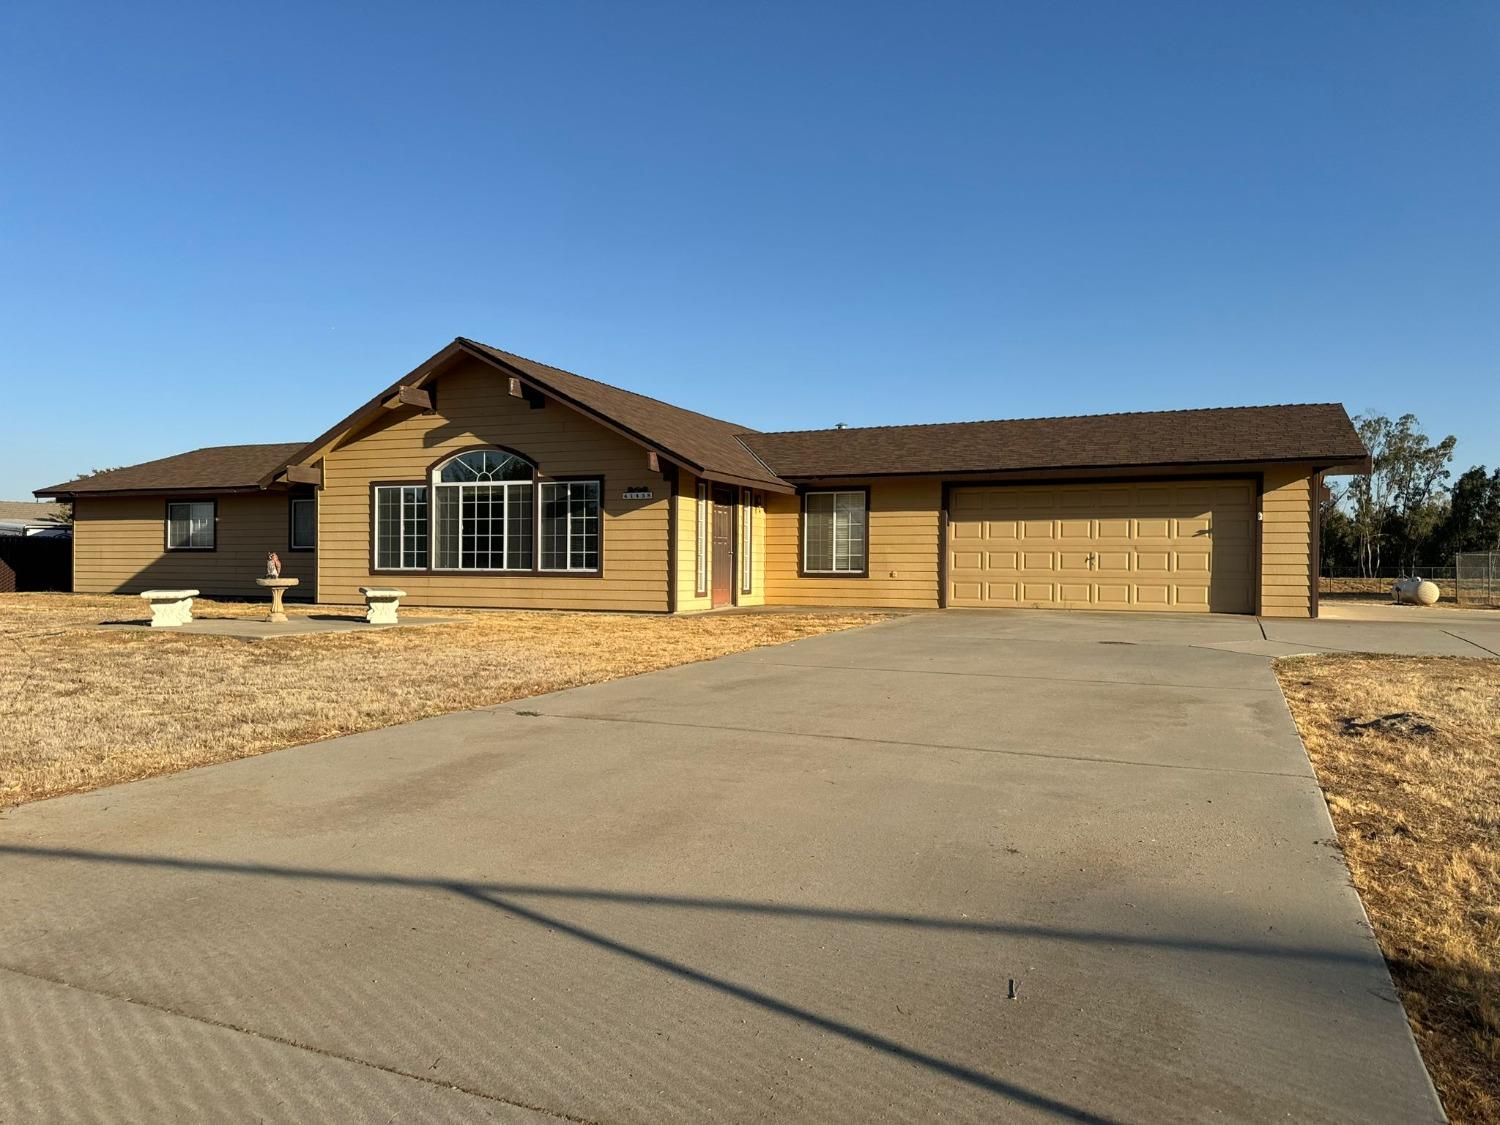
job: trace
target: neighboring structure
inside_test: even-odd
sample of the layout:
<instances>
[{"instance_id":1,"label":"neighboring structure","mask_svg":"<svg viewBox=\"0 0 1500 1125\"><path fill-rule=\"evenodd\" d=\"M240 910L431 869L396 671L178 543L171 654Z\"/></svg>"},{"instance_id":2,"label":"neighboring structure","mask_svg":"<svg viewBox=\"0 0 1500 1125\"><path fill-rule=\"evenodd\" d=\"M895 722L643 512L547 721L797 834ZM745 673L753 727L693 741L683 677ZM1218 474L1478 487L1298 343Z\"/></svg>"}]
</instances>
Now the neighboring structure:
<instances>
[{"instance_id":1,"label":"neighboring structure","mask_svg":"<svg viewBox=\"0 0 1500 1125\"><path fill-rule=\"evenodd\" d=\"M1368 453L1338 404L1228 408L1044 419L760 433L460 338L311 442L204 449L37 490L75 503L75 590L134 593L150 587L194 586L209 594L254 594L266 551L280 551L285 572L322 603L359 604L361 586L399 585L416 605L683 612L727 605L783 604L907 608L1015 606L1316 616L1317 488L1323 473L1368 471Z\"/></svg>"},{"instance_id":2,"label":"neighboring structure","mask_svg":"<svg viewBox=\"0 0 1500 1125\"><path fill-rule=\"evenodd\" d=\"M71 525L67 522L64 504L20 501L0 501L0 593L63 590L71 589Z\"/></svg>"},{"instance_id":3,"label":"neighboring structure","mask_svg":"<svg viewBox=\"0 0 1500 1125\"><path fill-rule=\"evenodd\" d=\"M65 538L71 535L71 527L66 518L65 507L62 503L29 501L0 501L0 536L41 536L53 538Z\"/></svg>"}]
</instances>

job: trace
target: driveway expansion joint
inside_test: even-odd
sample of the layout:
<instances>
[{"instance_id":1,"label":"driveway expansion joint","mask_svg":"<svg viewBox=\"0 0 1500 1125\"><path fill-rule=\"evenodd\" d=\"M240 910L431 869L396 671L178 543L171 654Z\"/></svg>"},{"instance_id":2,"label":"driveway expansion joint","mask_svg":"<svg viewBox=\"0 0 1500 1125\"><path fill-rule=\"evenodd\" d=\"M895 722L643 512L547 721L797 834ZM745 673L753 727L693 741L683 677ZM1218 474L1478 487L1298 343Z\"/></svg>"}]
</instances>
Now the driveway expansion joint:
<instances>
[{"instance_id":1,"label":"driveway expansion joint","mask_svg":"<svg viewBox=\"0 0 1500 1125\"><path fill-rule=\"evenodd\" d=\"M860 673L876 672L906 675L931 675L1038 682L1082 683L1112 686L1174 689L1187 691L1220 690L1269 693L1279 691L1277 687L1259 688L1230 685L1177 684L1171 683L1083 677L1026 675L1010 673L972 672L940 669L900 668L855 665L807 664L792 662L763 661L761 666ZM1234 655L1258 655L1234 653Z\"/></svg>"},{"instance_id":2,"label":"driveway expansion joint","mask_svg":"<svg viewBox=\"0 0 1500 1125\"><path fill-rule=\"evenodd\" d=\"M638 724L755 735L767 735L780 738L803 738L939 751L949 751L1031 758L1045 760L1164 770L1214 773L1245 776L1280 777L1316 783L1315 774L1281 770L1257 770L1054 753L993 747L981 747L812 732L803 732L703 723L676 722L668 720L616 715L548 713L528 709L524 716L568 721ZM497 713L521 717L518 711L497 709Z\"/></svg>"}]
</instances>

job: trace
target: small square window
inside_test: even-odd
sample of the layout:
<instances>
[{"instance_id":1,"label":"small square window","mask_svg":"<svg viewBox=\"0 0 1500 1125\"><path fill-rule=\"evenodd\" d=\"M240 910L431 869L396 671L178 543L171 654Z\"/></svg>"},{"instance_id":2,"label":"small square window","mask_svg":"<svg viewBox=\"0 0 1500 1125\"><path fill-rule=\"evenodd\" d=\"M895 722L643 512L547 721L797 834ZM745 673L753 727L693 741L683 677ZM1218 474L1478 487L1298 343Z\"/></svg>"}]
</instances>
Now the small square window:
<instances>
[{"instance_id":1,"label":"small square window","mask_svg":"<svg viewBox=\"0 0 1500 1125\"><path fill-rule=\"evenodd\" d=\"M168 550L214 550L216 543L216 504L212 501L199 502L171 502L167 504L167 528L166 545Z\"/></svg>"}]
</instances>

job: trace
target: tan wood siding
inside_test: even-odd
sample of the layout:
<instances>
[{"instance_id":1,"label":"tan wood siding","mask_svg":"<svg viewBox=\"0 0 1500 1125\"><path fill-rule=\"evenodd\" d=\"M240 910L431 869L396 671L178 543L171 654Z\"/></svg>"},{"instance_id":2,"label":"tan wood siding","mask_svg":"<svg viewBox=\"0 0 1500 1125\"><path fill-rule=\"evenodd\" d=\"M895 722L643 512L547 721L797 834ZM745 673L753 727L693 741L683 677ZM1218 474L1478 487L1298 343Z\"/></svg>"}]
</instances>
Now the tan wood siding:
<instances>
[{"instance_id":1,"label":"tan wood siding","mask_svg":"<svg viewBox=\"0 0 1500 1125\"><path fill-rule=\"evenodd\" d=\"M477 362L456 368L436 381L436 412L397 411L362 430L325 456L320 509L320 600L335 603L359 603L361 585L395 585L408 591L407 604L432 606L660 611L667 610L667 539L669 487L662 474L648 470L646 450L554 400L537 410L508 393L506 380ZM394 573L370 573L372 482L424 482L430 465L448 455L481 445L502 445L536 462L543 477L602 476L602 576ZM625 500L624 491L642 486L654 493L651 500Z\"/></svg>"},{"instance_id":2,"label":"tan wood siding","mask_svg":"<svg viewBox=\"0 0 1500 1125\"><path fill-rule=\"evenodd\" d=\"M1276 467L1265 470L1262 501L1261 580L1261 616L1309 618L1312 612L1311 563L1314 494L1311 469L1307 467Z\"/></svg>"},{"instance_id":3,"label":"tan wood siding","mask_svg":"<svg viewBox=\"0 0 1500 1125\"><path fill-rule=\"evenodd\" d=\"M827 487L866 486L870 488L868 514L868 577L799 577L800 497L780 494L767 495L764 523L765 597L767 604L857 606L893 608L934 608L938 605L939 515L942 485L934 478L896 478L830 483Z\"/></svg>"},{"instance_id":4,"label":"tan wood siding","mask_svg":"<svg viewBox=\"0 0 1500 1125\"><path fill-rule=\"evenodd\" d=\"M262 492L217 496L216 550L210 551L166 551L165 546L165 516L168 499L209 499L205 497L80 497L75 501L74 590L81 593L136 593L149 588L197 588L205 595L265 595L254 579L264 576L266 554L274 550L283 562L282 576L299 578L301 585L288 594L294 598L315 596L315 552L289 550L289 499L286 492Z\"/></svg>"}]
</instances>

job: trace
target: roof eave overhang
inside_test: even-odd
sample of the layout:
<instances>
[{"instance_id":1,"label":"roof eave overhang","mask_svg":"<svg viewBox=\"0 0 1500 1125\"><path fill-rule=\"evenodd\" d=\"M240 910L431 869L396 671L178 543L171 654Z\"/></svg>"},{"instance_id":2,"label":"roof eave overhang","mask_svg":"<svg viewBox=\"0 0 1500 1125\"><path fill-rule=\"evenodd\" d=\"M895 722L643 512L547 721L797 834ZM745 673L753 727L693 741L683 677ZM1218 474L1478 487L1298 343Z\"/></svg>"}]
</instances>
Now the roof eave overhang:
<instances>
[{"instance_id":1,"label":"roof eave overhang","mask_svg":"<svg viewBox=\"0 0 1500 1125\"><path fill-rule=\"evenodd\" d=\"M72 500L82 497L129 497L150 496L217 495L261 492L265 488L258 484L229 486L168 486L139 488L67 490L55 487L33 491L33 495L39 497Z\"/></svg>"},{"instance_id":2,"label":"roof eave overhang","mask_svg":"<svg viewBox=\"0 0 1500 1125\"><path fill-rule=\"evenodd\" d=\"M786 473L784 479L795 484L804 484L811 481L909 477L941 478L959 480L977 478L981 479L1016 474L1067 474L1083 472L1114 473L1148 472L1157 470L1178 471L1201 469L1208 471L1222 471L1229 468L1247 468L1263 465L1284 465L1303 464L1326 472L1349 473L1369 473L1371 469L1369 457L1351 460L1347 454L1319 456L1302 455L1280 458L1243 458L1208 461L1164 461L1140 463L1089 463L1083 464L869 472L850 472Z\"/></svg>"},{"instance_id":3,"label":"roof eave overhang","mask_svg":"<svg viewBox=\"0 0 1500 1125\"><path fill-rule=\"evenodd\" d=\"M1326 465L1322 471L1327 474L1340 475L1370 475L1373 471L1373 458L1367 453L1362 458L1352 459L1345 459Z\"/></svg>"},{"instance_id":4,"label":"roof eave overhang","mask_svg":"<svg viewBox=\"0 0 1500 1125\"><path fill-rule=\"evenodd\" d=\"M796 486L789 481L779 480L772 482L757 478L748 478L689 466L696 475L711 482L727 484L757 490L774 492L791 495L796 493Z\"/></svg>"}]
</instances>

